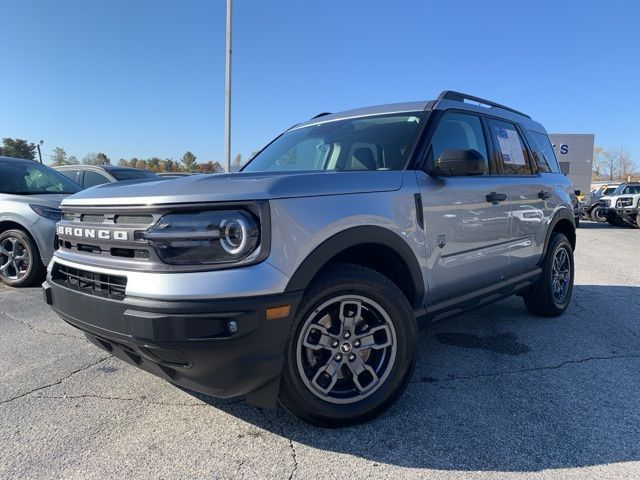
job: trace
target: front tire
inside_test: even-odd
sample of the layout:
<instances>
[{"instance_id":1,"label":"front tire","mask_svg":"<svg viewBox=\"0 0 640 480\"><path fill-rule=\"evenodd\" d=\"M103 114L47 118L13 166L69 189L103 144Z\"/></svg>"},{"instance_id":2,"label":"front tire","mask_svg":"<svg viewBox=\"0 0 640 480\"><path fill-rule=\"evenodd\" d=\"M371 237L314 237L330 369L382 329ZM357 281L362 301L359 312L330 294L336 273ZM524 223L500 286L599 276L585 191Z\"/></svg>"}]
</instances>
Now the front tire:
<instances>
[{"instance_id":1,"label":"front tire","mask_svg":"<svg viewBox=\"0 0 640 480\"><path fill-rule=\"evenodd\" d=\"M590 215L592 220L598 222L603 222L607 221L605 216L602 208L598 206L596 206L591 210Z\"/></svg>"},{"instance_id":2,"label":"front tire","mask_svg":"<svg viewBox=\"0 0 640 480\"><path fill-rule=\"evenodd\" d=\"M295 318L287 350L280 394L281 404L294 415L309 423L325 427L342 427L367 421L379 415L391 406L405 389L415 365L417 345L417 328L413 312L406 297L398 287L387 278L374 270L355 265L343 264L333 267L312 284L304 296Z\"/></svg>"},{"instance_id":3,"label":"front tire","mask_svg":"<svg viewBox=\"0 0 640 480\"><path fill-rule=\"evenodd\" d=\"M33 285L43 278L44 274L44 267L37 246L31 237L24 231L18 229L6 230L0 234L0 280L4 283L12 287L24 287Z\"/></svg>"},{"instance_id":4,"label":"front tire","mask_svg":"<svg viewBox=\"0 0 640 480\"><path fill-rule=\"evenodd\" d=\"M566 236L560 233L553 233L550 240L546 256L543 263L541 276L537 284L523 295L524 302L528 310L535 315L547 317L556 317L562 315L569 305L572 293L574 280L574 262L572 246Z\"/></svg>"}]
</instances>

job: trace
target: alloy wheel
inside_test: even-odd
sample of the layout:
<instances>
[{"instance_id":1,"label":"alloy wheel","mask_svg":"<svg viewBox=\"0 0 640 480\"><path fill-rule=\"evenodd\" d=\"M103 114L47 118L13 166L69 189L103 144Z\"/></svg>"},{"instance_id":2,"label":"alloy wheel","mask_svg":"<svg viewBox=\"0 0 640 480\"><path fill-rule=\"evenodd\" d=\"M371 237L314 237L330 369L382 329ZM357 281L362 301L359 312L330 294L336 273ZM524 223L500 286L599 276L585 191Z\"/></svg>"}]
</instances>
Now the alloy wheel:
<instances>
[{"instance_id":1,"label":"alloy wheel","mask_svg":"<svg viewBox=\"0 0 640 480\"><path fill-rule=\"evenodd\" d=\"M553 260L552 269L552 284L551 284L554 301L558 304L562 304L565 300L569 289L571 278L571 262L569 254L565 248L559 248L556 252Z\"/></svg>"},{"instance_id":2,"label":"alloy wheel","mask_svg":"<svg viewBox=\"0 0 640 480\"><path fill-rule=\"evenodd\" d=\"M14 281L20 279L26 275L29 269L30 261L30 257L29 252L25 244L20 239L10 236L0 240L0 276L6 279Z\"/></svg>"},{"instance_id":3,"label":"alloy wheel","mask_svg":"<svg viewBox=\"0 0 640 480\"><path fill-rule=\"evenodd\" d=\"M296 346L296 358L298 371L306 387L317 397L331 403L344 404L355 403L371 395L384 384L394 365L396 357L396 334L393 322L383 307L371 299L358 295L342 295L326 301L312 311L301 327Z\"/></svg>"}]
</instances>

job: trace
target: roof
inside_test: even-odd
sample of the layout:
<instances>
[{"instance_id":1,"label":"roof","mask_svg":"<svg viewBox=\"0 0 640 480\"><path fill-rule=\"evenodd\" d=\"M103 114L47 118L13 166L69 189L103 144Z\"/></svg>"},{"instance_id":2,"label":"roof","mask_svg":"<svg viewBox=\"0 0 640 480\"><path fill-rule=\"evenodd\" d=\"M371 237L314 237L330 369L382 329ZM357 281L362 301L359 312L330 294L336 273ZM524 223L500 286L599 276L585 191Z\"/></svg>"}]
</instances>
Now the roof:
<instances>
[{"instance_id":1,"label":"roof","mask_svg":"<svg viewBox=\"0 0 640 480\"><path fill-rule=\"evenodd\" d=\"M547 132L541 124L531 119L528 115L503 105L477 97L453 91L443 91L436 100L388 104L367 107L329 114L321 114L307 121L294 126L289 130L294 130L313 125L317 125L338 120L388 114L417 112L429 110L461 109L478 113L491 114L519 123L531 130L546 134Z\"/></svg>"}]
</instances>

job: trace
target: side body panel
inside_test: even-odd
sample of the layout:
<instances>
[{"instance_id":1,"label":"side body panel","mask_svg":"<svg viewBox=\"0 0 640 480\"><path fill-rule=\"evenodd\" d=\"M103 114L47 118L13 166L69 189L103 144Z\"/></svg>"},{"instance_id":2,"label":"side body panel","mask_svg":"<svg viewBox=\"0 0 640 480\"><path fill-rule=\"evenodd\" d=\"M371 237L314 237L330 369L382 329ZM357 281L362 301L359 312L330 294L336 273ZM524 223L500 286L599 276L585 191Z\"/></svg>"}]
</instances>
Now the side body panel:
<instances>
[{"instance_id":1,"label":"side body panel","mask_svg":"<svg viewBox=\"0 0 640 480\"><path fill-rule=\"evenodd\" d=\"M447 177L433 178L420 170L416 174L422 197L424 216L427 254L427 273L429 288L428 304L430 304L500 282L508 265L510 224L508 202L489 203L486 196L492 192L502 193L505 188L503 179L495 176L477 177Z\"/></svg>"}]
</instances>

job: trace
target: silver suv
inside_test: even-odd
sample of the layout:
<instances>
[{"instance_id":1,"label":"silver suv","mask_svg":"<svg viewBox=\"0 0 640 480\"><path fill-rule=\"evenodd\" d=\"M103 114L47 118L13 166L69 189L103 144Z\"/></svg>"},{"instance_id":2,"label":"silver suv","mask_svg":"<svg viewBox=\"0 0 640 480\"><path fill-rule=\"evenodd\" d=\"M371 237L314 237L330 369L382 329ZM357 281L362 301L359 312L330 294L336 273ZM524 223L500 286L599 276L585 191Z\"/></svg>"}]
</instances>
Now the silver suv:
<instances>
[{"instance_id":1,"label":"silver suv","mask_svg":"<svg viewBox=\"0 0 640 480\"><path fill-rule=\"evenodd\" d=\"M347 425L371 419L392 405L405 388L415 365L419 325L515 294L522 296L528 309L536 315L559 316L567 309L573 288L575 233L571 182L561 173L544 128L525 114L486 100L448 91L433 101L372 107L336 114L323 114L291 128L267 145L240 173L214 176L201 175L134 185L109 184L76 194L62 202L63 219L56 228L60 246L49 266L44 298L64 320L83 331L92 342L121 359L178 385L218 397L244 396L253 405L274 407L277 399L302 420L325 426Z\"/></svg>"}]
</instances>

